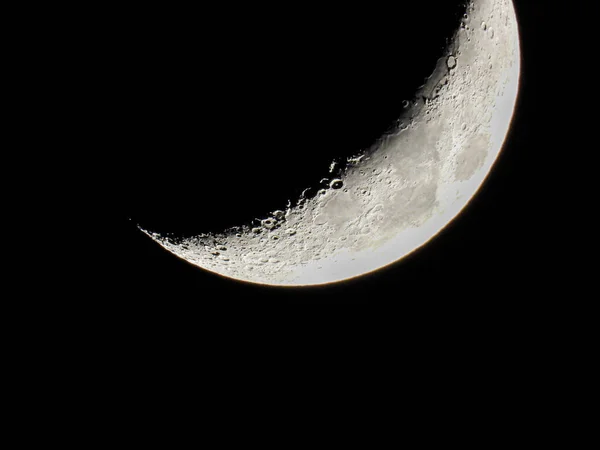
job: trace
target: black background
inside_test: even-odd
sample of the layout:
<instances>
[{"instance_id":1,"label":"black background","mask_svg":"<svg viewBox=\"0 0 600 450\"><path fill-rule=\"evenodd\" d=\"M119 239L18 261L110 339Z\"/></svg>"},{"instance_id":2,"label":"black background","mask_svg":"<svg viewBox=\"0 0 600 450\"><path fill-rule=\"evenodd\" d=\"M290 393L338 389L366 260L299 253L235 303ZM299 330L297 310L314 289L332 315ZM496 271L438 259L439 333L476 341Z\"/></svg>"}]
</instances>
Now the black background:
<instances>
[{"instance_id":1,"label":"black background","mask_svg":"<svg viewBox=\"0 0 600 450\"><path fill-rule=\"evenodd\" d=\"M86 285L104 298L98 313L160 322L164 317L173 323L193 317L208 321L214 311L274 311L288 305L318 313L333 305L338 312L353 304L393 313L390 317L427 321L477 314L481 318L532 312L546 296L539 288L551 255L545 223L552 219L546 209L547 186L542 182L548 156L538 137L544 131L539 115L545 93L541 28L545 11L533 2L515 2L521 33L522 67L521 88L510 134L492 173L465 211L429 244L396 264L366 276L333 285L301 288L268 287L233 281L199 269L171 255L139 232L135 223L182 235L244 222L253 215L283 205L309 183L325 175L332 158L354 154L380 135L399 114L402 100L410 98L432 69L463 11L459 1L399 2L392 7L357 7L352 11L294 5L274 9L232 9L196 11L121 11L90 47L96 57L89 71L94 74L93 99L99 110L91 142L100 168L107 171L103 186L108 223L103 231L110 238L101 251L102 264L86 266L93 281Z\"/></svg>"},{"instance_id":2,"label":"black background","mask_svg":"<svg viewBox=\"0 0 600 450\"><path fill-rule=\"evenodd\" d=\"M197 412L228 425L236 413L246 421L270 405L267 394L277 391L276 415L291 422L283 404L310 407L310 420L325 407L329 427L335 406L344 405L357 416L357 400L418 396L420 408L493 405L523 411L529 426L533 404L554 412L563 385L570 400L588 369L577 370L579 361L590 360L585 342L593 342L582 318L595 316L584 309L594 298L577 279L595 280L593 260L569 252L585 238L592 204L577 205L585 192L572 189L593 146L577 144L581 127L566 128L564 117L580 115L570 102L594 89L587 75L571 85L558 69L580 74L570 63L577 52L561 53L565 22L574 22L569 5L561 6L561 21L547 22L547 2L515 0L522 38L521 88L512 128L493 172L466 210L434 240L399 263L368 276L328 286L303 288L265 287L229 280L196 268L166 252L136 229L135 220L187 234L199 227L227 225L288 198L301 186L321 176L333 156L345 157L381 134L432 68L460 7L446 1L397 2L392 6L360 5L338 28L348 30L339 41L366 46L361 50L337 48L327 21L337 13L320 5L259 10L230 4L194 11L147 3L137 8L88 5L48 6L28 5L27 24L36 11L44 26L36 36L23 26L12 40L31 38L37 51L22 52L24 77L23 106L48 124L28 126L22 138L39 137L41 145L21 144L17 152L29 160L20 168L35 169L43 158L46 185L30 187L36 173L26 173L4 193L7 201L17 192L30 190L46 203L41 211L27 201L21 206L34 212L23 263L8 259L11 268L26 274L14 290L6 289L6 303L24 314L6 313L8 352L19 356L10 369L25 386L18 394L53 412L70 407L67 396L72 391L76 413L90 405L117 418L121 411L129 428L137 405L162 417L183 409L151 406L181 398ZM76 199L68 216L57 206L64 198ZM21 227L27 220L20 213L4 219ZM59 247L52 252L39 247L48 239ZM565 383L568 371L576 375L577 383ZM309 42L294 42L299 34L310 36ZM275 13L289 22L268 20ZM591 253L591 245L580 245L582 253ZM8 176L18 168L6 163ZM89 414L77 414L88 425Z\"/></svg>"},{"instance_id":3,"label":"black background","mask_svg":"<svg viewBox=\"0 0 600 450\"><path fill-rule=\"evenodd\" d=\"M231 418L253 418L272 405L280 418L290 422L285 406L311 409L302 424L325 409L327 427L341 404L357 416L357 401L418 397L420 409L449 405L455 414L460 406L525 412L528 426L536 404L554 413L562 397L572 399L588 368L578 369L591 338L582 318L595 316L584 309L594 298L576 278L592 280L593 261L566 253L588 235L590 203L581 208L571 180L579 178L591 147L576 145L580 127L565 128L565 116L581 116L570 102L590 92L589 75L570 85L557 68L580 74L570 63L577 52L560 53L564 23L575 20L568 5L561 6L561 21L547 22L547 2L515 0L522 39L521 89L512 127L502 152L485 185L463 213L430 243L395 265L360 278L328 286L301 288L265 287L229 280L196 268L166 252L136 229L135 220L185 234L208 225L219 228L289 198L299 186L321 177L332 157L353 153L382 132L433 67L460 7L446 1L397 2L392 6L360 5L337 29L348 30L338 41L364 47L361 51L336 44L329 22L337 13L320 5L259 10L230 4L194 11L147 4L136 8L88 5L46 6L62 20L53 20L36 5L27 7L42 15L41 35L32 38L42 57L23 51L27 88L45 102L22 102L43 120L52 113L47 127L27 127L22 137L39 136L49 183L32 191L47 203L41 212L25 201L23 209L35 210L24 263L8 262L27 275L13 291L6 290L6 305L16 304L23 315L6 314L8 351L19 356L10 369L25 384L23 405L38 404L55 413L72 405L86 425L91 424L88 404L130 426L139 408L162 417L184 411L187 421L201 414L228 427L219 437L231 435ZM63 198L48 187L65 187L60 194L76 200L66 221L57 205ZM6 191L6 198L29 189L35 175L28 173ZM21 145L27 171L38 164L33 146ZM192 416L185 407L152 407L177 398L194 407ZM60 248L48 253L38 246L50 239ZM4 218L20 226L27 220L18 215ZM30 31L24 26L12 39L25 39ZM58 227L58 234L46 231L48 222ZM269 21L275 13L290 20ZM298 35L308 35L308 42L295 42ZM570 371L578 383L565 383ZM9 176L17 167L6 163ZM276 391L276 404L267 400Z\"/></svg>"}]
</instances>

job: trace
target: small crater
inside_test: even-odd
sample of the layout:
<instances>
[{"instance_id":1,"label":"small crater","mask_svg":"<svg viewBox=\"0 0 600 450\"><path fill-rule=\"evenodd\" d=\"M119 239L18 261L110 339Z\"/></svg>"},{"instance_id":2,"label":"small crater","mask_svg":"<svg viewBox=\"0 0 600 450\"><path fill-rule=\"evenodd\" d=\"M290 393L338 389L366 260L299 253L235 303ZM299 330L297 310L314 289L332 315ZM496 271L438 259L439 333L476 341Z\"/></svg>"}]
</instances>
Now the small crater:
<instances>
[{"instance_id":1,"label":"small crater","mask_svg":"<svg viewBox=\"0 0 600 450\"><path fill-rule=\"evenodd\" d=\"M457 59L453 56L452 55L448 57L447 62L447 68L451 70L455 68L457 64Z\"/></svg>"},{"instance_id":2,"label":"small crater","mask_svg":"<svg viewBox=\"0 0 600 450\"><path fill-rule=\"evenodd\" d=\"M261 225L265 228L269 230L273 229L276 223L274 219L270 218L268 218L261 221Z\"/></svg>"},{"instance_id":3,"label":"small crater","mask_svg":"<svg viewBox=\"0 0 600 450\"><path fill-rule=\"evenodd\" d=\"M310 199L314 197L317 193L317 189L316 189L312 187L305 189L301 194L301 198L304 199Z\"/></svg>"},{"instance_id":4,"label":"small crater","mask_svg":"<svg viewBox=\"0 0 600 450\"><path fill-rule=\"evenodd\" d=\"M331 181L330 187L333 189L339 189L343 187L343 183L341 179L335 179Z\"/></svg>"},{"instance_id":5,"label":"small crater","mask_svg":"<svg viewBox=\"0 0 600 450\"><path fill-rule=\"evenodd\" d=\"M322 225L326 223L326 219L324 215L322 214L318 214L314 219L314 223L317 225Z\"/></svg>"}]
</instances>

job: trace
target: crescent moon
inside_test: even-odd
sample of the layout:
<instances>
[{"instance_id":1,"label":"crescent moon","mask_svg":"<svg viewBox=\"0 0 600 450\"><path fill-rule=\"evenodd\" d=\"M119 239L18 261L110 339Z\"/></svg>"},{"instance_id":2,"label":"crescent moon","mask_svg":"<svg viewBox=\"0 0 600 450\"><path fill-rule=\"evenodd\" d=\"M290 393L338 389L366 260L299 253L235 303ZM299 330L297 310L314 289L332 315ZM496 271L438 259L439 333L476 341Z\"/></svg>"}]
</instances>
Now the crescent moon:
<instances>
[{"instance_id":1,"label":"crescent moon","mask_svg":"<svg viewBox=\"0 0 600 450\"><path fill-rule=\"evenodd\" d=\"M190 238L174 239L162 234L142 229L151 238L173 254L201 268L231 278L257 284L294 286L327 284L352 278L380 269L401 259L428 242L456 217L477 192L497 158L509 129L518 93L520 69L519 32L512 0L471 0L466 15L432 74L406 107L393 130L380 138L371 148L340 163L332 162L329 176L320 187L307 189L295 202L265 214L259 220L215 233L205 233Z\"/></svg>"}]
</instances>

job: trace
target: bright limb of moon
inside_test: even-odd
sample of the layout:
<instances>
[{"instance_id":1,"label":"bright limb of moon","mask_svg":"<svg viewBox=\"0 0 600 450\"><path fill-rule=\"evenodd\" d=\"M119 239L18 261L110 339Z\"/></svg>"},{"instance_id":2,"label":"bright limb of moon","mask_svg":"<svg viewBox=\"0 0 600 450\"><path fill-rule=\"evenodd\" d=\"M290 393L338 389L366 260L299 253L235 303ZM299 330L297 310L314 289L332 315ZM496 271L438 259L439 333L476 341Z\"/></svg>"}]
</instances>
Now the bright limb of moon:
<instances>
[{"instance_id":1,"label":"bright limb of moon","mask_svg":"<svg viewBox=\"0 0 600 450\"><path fill-rule=\"evenodd\" d=\"M219 233L206 233L190 238L175 240L157 233L144 231L162 246L177 256L204 269L227 277L254 283L291 286L324 284L344 280L374 271L397 261L428 242L456 216L476 193L491 169L501 149L510 125L517 97L520 69L520 54L518 28L512 0L471 0L466 16L434 72L409 105L394 131L384 136L368 151L349 159L341 172L333 174L329 189L323 189L314 197L303 196L295 204L264 215L261 222L229 229Z\"/></svg>"}]
</instances>

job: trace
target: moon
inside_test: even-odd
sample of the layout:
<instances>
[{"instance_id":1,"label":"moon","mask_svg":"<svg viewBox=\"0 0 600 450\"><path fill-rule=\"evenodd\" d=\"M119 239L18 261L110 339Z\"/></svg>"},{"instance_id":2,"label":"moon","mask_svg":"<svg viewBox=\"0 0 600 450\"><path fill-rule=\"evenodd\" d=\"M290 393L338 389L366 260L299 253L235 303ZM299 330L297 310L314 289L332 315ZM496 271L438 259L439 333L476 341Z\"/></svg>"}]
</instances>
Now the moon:
<instances>
[{"instance_id":1,"label":"moon","mask_svg":"<svg viewBox=\"0 0 600 450\"><path fill-rule=\"evenodd\" d=\"M362 152L341 161L332 161L328 173L319 186L309 186L300 197L260 215L237 227L179 239L141 228L144 233L173 254L203 269L229 278L257 284L288 286L318 285L342 281L375 271L396 262L428 242L459 214L476 193L490 171L500 152L511 122L518 92L520 69L520 54L518 26L512 0L471 0L466 13L431 75L410 101L405 101L404 112L391 130Z\"/></svg>"}]
</instances>

